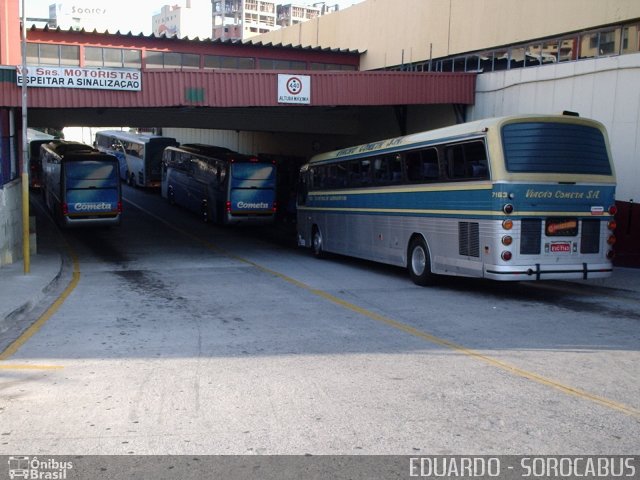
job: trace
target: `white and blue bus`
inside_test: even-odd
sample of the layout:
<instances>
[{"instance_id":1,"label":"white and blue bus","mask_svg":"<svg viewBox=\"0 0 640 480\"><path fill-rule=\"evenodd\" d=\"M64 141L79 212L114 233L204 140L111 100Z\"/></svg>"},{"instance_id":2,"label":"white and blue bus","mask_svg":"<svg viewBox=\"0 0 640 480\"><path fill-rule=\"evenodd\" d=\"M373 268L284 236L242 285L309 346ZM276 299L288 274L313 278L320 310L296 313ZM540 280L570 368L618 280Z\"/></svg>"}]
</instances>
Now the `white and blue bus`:
<instances>
[{"instance_id":1,"label":"white and blue bus","mask_svg":"<svg viewBox=\"0 0 640 480\"><path fill-rule=\"evenodd\" d=\"M549 116L528 115L486 119L353 147L314 156L301 170L298 192L298 244L311 248L316 256L331 252L406 267L413 281L420 285L432 284L439 274L503 280L581 279L607 277L612 271L615 219L615 176L606 129L598 122L569 114Z\"/></svg>"},{"instance_id":2,"label":"white and blue bus","mask_svg":"<svg viewBox=\"0 0 640 480\"><path fill-rule=\"evenodd\" d=\"M121 178L131 186L150 187L159 187L161 179L161 169L162 153L167 146L177 146L178 142L173 138L143 133L139 134L115 130L104 130L95 134L95 147L103 152L115 155L119 161Z\"/></svg>"},{"instance_id":3,"label":"white and blue bus","mask_svg":"<svg viewBox=\"0 0 640 480\"><path fill-rule=\"evenodd\" d=\"M64 227L85 226L116 226L121 224L122 206L118 161L115 156L103 153L87 145L81 143L61 140L55 140L41 146L40 158L42 165L42 191L45 204L56 220Z\"/></svg>"},{"instance_id":4,"label":"white and blue bus","mask_svg":"<svg viewBox=\"0 0 640 480\"><path fill-rule=\"evenodd\" d=\"M171 203L183 206L201 215L205 221L210 221L220 224L266 224L274 222L277 208L276 199L276 164L272 161L265 161L253 156L241 154L222 147L200 144L185 144L178 147L167 147L163 153L161 195Z\"/></svg>"}]
</instances>

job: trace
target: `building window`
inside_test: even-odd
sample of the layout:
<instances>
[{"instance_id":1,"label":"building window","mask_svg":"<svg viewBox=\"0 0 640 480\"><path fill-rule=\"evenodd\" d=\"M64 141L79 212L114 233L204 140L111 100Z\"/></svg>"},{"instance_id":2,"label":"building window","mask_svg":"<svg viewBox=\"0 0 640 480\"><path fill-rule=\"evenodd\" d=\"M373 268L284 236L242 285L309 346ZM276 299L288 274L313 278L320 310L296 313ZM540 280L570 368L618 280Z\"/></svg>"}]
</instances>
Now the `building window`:
<instances>
[{"instance_id":1,"label":"building window","mask_svg":"<svg viewBox=\"0 0 640 480\"><path fill-rule=\"evenodd\" d=\"M404 65L387 66L386 70L397 71L401 70L414 71L447 72L488 72L586 59L605 56L640 52L640 23L630 23L606 29L588 31L570 36L545 39L526 45L515 45L477 53L462 54ZM313 63L311 69L322 69L319 64Z\"/></svg>"},{"instance_id":2,"label":"building window","mask_svg":"<svg viewBox=\"0 0 640 480\"><path fill-rule=\"evenodd\" d=\"M238 57L224 56L204 55L204 68L207 69L221 68L234 69L255 69L255 59L250 57Z\"/></svg>"},{"instance_id":3,"label":"building window","mask_svg":"<svg viewBox=\"0 0 640 480\"><path fill-rule=\"evenodd\" d=\"M140 50L95 47L94 47L84 47L84 61L85 65L90 67L135 68L140 68L141 64L140 60L141 56Z\"/></svg>"},{"instance_id":4,"label":"building window","mask_svg":"<svg viewBox=\"0 0 640 480\"><path fill-rule=\"evenodd\" d=\"M80 66L80 61L79 46L35 43L27 43L27 63L31 65L74 66Z\"/></svg>"},{"instance_id":5,"label":"building window","mask_svg":"<svg viewBox=\"0 0 640 480\"><path fill-rule=\"evenodd\" d=\"M631 53L635 53L640 51L640 47L639 43L640 37L640 25L631 25L623 28L622 33L622 45L621 52L624 54Z\"/></svg>"},{"instance_id":6,"label":"building window","mask_svg":"<svg viewBox=\"0 0 640 480\"><path fill-rule=\"evenodd\" d=\"M163 68L172 69L196 69L200 68L200 55L174 52L162 52L147 50L145 56L145 67L149 69L159 69Z\"/></svg>"}]
</instances>

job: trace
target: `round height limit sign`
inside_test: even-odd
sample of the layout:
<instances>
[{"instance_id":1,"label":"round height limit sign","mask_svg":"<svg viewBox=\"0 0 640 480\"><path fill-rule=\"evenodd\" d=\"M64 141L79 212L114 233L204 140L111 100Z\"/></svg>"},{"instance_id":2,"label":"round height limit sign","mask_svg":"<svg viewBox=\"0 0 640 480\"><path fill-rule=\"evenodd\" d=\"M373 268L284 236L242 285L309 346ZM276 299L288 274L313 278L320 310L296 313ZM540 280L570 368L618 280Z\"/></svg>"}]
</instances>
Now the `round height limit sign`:
<instances>
[{"instance_id":1,"label":"round height limit sign","mask_svg":"<svg viewBox=\"0 0 640 480\"><path fill-rule=\"evenodd\" d=\"M301 104L310 104L310 76L300 75L294 75L278 74L278 103Z\"/></svg>"}]
</instances>

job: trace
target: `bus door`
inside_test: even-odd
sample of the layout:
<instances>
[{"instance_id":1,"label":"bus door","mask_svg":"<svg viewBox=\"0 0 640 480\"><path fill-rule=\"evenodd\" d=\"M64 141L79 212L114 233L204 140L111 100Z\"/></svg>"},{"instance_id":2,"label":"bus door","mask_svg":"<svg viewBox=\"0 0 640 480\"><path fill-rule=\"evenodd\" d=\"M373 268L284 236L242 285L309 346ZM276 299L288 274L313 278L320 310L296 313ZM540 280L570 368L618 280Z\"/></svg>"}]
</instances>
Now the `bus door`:
<instances>
[{"instance_id":1,"label":"bus door","mask_svg":"<svg viewBox=\"0 0 640 480\"><path fill-rule=\"evenodd\" d=\"M36 140L29 141L29 170L30 188L40 188L42 185L42 165L40 157L40 149L41 145L51 142L51 139L40 139Z\"/></svg>"},{"instance_id":2,"label":"bus door","mask_svg":"<svg viewBox=\"0 0 640 480\"><path fill-rule=\"evenodd\" d=\"M158 142L150 141L141 146L140 157L144 159L144 186L149 187L160 187L161 183L162 169L162 157L165 147L170 146L167 142ZM174 141L171 145L175 145Z\"/></svg>"},{"instance_id":3,"label":"bus door","mask_svg":"<svg viewBox=\"0 0 640 480\"><path fill-rule=\"evenodd\" d=\"M231 172L229 186L229 198L227 206L227 210L231 217L238 216L273 216L276 208L275 199L275 186L276 182L275 165L271 163L247 162L233 162L231 166Z\"/></svg>"},{"instance_id":4,"label":"bus door","mask_svg":"<svg viewBox=\"0 0 640 480\"><path fill-rule=\"evenodd\" d=\"M77 221L84 223L91 221L101 223L110 219L119 221L119 215L122 208L119 181L118 164L115 158L104 155L101 159L91 160L80 159L64 162L63 167L63 211L65 215L65 223L71 224Z\"/></svg>"},{"instance_id":5,"label":"bus door","mask_svg":"<svg viewBox=\"0 0 640 480\"><path fill-rule=\"evenodd\" d=\"M114 138L111 141L110 147L107 151L107 153L114 155L118 160L120 176L121 179L126 181L129 177L129 172L126 155L124 147L120 141Z\"/></svg>"}]
</instances>

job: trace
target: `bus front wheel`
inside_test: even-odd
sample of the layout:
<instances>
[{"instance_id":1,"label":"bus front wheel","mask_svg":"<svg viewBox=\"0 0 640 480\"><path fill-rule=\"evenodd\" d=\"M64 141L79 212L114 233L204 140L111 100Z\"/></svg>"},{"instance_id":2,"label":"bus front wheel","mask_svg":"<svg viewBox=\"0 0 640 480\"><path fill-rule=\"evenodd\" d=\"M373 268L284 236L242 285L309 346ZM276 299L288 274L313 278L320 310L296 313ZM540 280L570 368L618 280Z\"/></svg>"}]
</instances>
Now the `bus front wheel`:
<instances>
[{"instance_id":1,"label":"bus front wheel","mask_svg":"<svg viewBox=\"0 0 640 480\"><path fill-rule=\"evenodd\" d=\"M323 244L323 240L322 235L318 227L314 225L312 236L312 249L313 255L317 258L324 258Z\"/></svg>"},{"instance_id":2,"label":"bus front wheel","mask_svg":"<svg viewBox=\"0 0 640 480\"><path fill-rule=\"evenodd\" d=\"M422 286L433 284L434 280L434 275L431 271L431 265L429 251L425 241L420 237L416 237L411 242L409 248L408 263L408 267L411 279L416 284Z\"/></svg>"}]
</instances>

